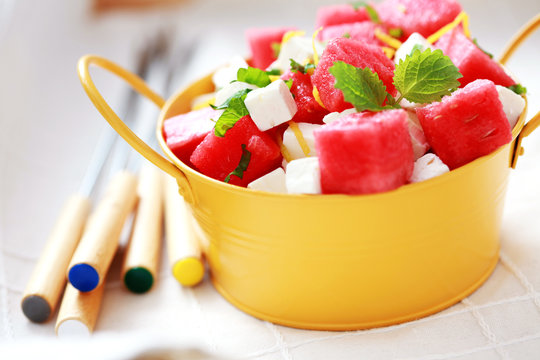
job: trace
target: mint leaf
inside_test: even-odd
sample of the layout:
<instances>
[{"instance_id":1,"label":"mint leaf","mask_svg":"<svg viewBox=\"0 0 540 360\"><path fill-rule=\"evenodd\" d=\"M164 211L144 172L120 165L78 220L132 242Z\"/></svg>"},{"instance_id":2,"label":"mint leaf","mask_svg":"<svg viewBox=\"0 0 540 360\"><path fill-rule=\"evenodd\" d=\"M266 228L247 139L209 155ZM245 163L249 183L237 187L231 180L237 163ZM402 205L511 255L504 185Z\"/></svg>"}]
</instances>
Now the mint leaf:
<instances>
[{"instance_id":1,"label":"mint leaf","mask_svg":"<svg viewBox=\"0 0 540 360\"><path fill-rule=\"evenodd\" d=\"M388 31L389 35L395 38L399 38L403 36L403 30L400 28L390 28Z\"/></svg>"},{"instance_id":2,"label":"mint leaf","mask_svg":"<svg viewBox=\"0 0 540 360\"><path fill-rule=\"evenodd\" d=\"M279 56L281 49L281 43L279 42L273 42L272 41L271 46L273 53L274 58L277 59Z\"/></svg>"},{"instance_id":3,"label":"mint leaf","mask_svg":"<svg viewBox=\"0 0 540 360\"><path fill-rule=\"evenodd\" d=\"M508 87L507 88L511 90L515 93L519 95L522 95L527 93L527 89L520 84L516 84Z\"/></svg>"},{"instance_id":4,"label":"mint leaf","mask_svg":"<svg viewBox=\"0 0 540 360\"><path fill-rule=\"evenodd\" d=\"M260 87L264 87L271 83L269 76L266 72L257 68L250 67L246 68L240 68L237 73L237 81L243 82L254 85Z\"/></svg>"},{"instance_id":5,"label":"mint leaf","mask_svg":"<svg viewBox=\"0 0 540 360\"><path fill-rule=\"evenodd\" d=\"M387 96L386 87L380 79L377 74L367 67L363 69L355 67L342 61L337 61L329 68L329 72L335 77L336 81L334 87L341 90L344 96L345 101L351 103L359 112L364 110L379 111L384 109L383 103Z\"/></svg>"},{"instance_id":6,"label":"mint leaf","mask_svg":"<svg viewBox=\"0 0 540 360\"><path fill-rule=\"evenodd\" d=\"M279 76L281 75L281 71L278 69L274 69L266 71L265 71L267 75L271 76L269 75Z\"/></svg>"},{"instance_id":7,"label":"mint leaf","mask_svg":"<svg viewBox=\"0 0 540 360\"><path fill-rule=\"evenodd\" d=\"M244 104L244 100L247 95L247 93L240 97L232 97L227 101L228 103L226 109L218 119L214 127L214 134L219 137L224 137L227 131L234 126L237 121L241 118L249 114L249 112Z\"/></svg>"},{"instance_id":8,"label":"mint leaf","mask_svg":"<svg viewBox=\"0 0 540 360\"><path fill-rule=\"evenodd\" d=\"M230 97L222 104L218 106L211 105L211 107L215 110L219 110L226 109L229 105L231 101L231 100L239 98L244 99L245 99L245 96L253 89L244 89L235 93Z\"/></svg>"},{"instance_id":9,"label":"mint leaf","mask_svg":"<svg viewBox=\"0 0 540 360\"><path fill-rule=\"evenodd\" d=\"M380 19L376 10L370 5L363 1L355 1L349 4L355 9L353 10L357 11L361 8L365 8L372 22L376 23L377 24L381 23Z\"/></svg>"},{"instance_id":10,"label":"mint leaf","mask_svg":"<svg viewBox=\"0 0 540 360\"><path fill-rule=\"evenodd\" d=\"M343 34L342 37L345 38L351 38L351 37L350 33L347 32Z\"/></svg>"},{"instance_id":11,"label":"mint leaf","mask_svg":"<svg viewBox=\"0 0 540 360\"><path fill-rule=\"evenodd\" d=\"M399 103L402 98L418 103L429 103L435 101L440 101L443 96L449 95L461 85L457 79L462 77L458 69L447 56L446 57L440 49L433 51L429 48L422 52L416 50L411 56L407 56L404 60L400 60L395 69L393 83L402 96L395 102Z\"/></svg>"},{"instance_id":12,"label":"mint leaf","mask_svg":"<svg viewBox=\"0 0 540 360\"><path fill-rule=\"evenodd\" d=\"M417 50L422 51L423 46L420 44L415 44L412 49L409 55L410 56L412 56L415 51Z\"/></svg>"},{"instance_id":13,"label":"mint leaf","mask_svg":"<svg viewBox=\"0 0 540 360\"><path fill-rule=\"evenodd\" d=\"M386 102L386 108L400 109L402 107L396 101L396 100L392 95L388 94L387 93Z\"/></svg>"},{"instance_id":14,"label":"mint leaf","mask_svg":"<svg viewBox=\"0 0 540 360\"><path fill-rule=\"evenodd\" d=\"M287 86L289 89L290 90L292 86L293 82L293 79L292 78L284 81ZM294 98L294 94L292 94L293 96Z\"/></svg>"},{"instance_id":15,"label":"mint leaf","mask_svg":"<svg viewBox=\"0 0 540 360\"><path fill-rule=\"evenodd\" d=\"M304 74L306 74L309 69L314 69L317 67L313 64L311 63L305 64L307 65L302 65L297 62L293 59L291 57L290 62L290 67L292 72L300 72Z\"/></svg>"},{"instance_id":16,"label":"mint leaf","mask_svg":"<svg viewBox=\"0 0 540 360\"><path fill-rule=\"evenodd\" d=\"M251 159L251 153L246 149L246 145L242 143L241 148L242 146L242 155L238 165L233 172L230 173L224 180L224 182L229 183L230 179L232 175L238 176L241 180L243 178L243 174L245 170L246 171Z\"/></svg>"},{"instance_id":17,"label":"mint leaf","mask_svg":"<svg viewBox=\"0 0 540 360\"><path fill-rule=\"evenodd\" d=\"M472 41L478 48L479 49L483 52L491 59L493 59L493 55L490 53L486 51L481 47L479 45L476 38L475 37Z\"/></svg>"}]
</instances>

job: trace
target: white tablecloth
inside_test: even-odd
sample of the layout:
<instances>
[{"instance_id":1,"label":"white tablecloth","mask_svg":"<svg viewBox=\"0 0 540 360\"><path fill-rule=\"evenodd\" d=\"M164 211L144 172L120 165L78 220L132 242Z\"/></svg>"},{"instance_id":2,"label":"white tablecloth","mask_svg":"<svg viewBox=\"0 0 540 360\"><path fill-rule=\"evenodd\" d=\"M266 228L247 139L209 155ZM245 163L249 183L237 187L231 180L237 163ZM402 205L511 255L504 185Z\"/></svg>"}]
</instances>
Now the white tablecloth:
<instances>
[{"instance_id":1,"label":"white tablecloth","mask_svg":"<svg viewBox=\"0 0 540 360\"><path fill-rule=\"evenodd\" d=\"M5 359L37 357L123 359L146 355L151 351L197 358L196 349L219 356L249 359L537 359L540 353L540 129L524 141L525 153L510 179L501 235L501 260L494 273L480 289L458 304L435 315L399 325L363 331L345 332L306 331L279 326L255 319L235 309L215 291L208 280L196 288L186 289L179 286L170 274L164 257L162 270L153 290L145 295L132 295L121 286L117 261L109 274L100 316L92 340L55 341L54 321L41 325L30 323L19 310L22 292L63 202L78 187L99 134L105 123L86 97L76 77L75 66L78 57L86 53L98 53L132 69L134 65L134 51L149 34L166 23L175 22L178 32L187 37L197 35L201 45L179 85L204 73L237 52L245 55L247 48L243 41L243 28L251 26L293 25L310 30L313 26L315 7L302 2L272 1L195 1L159 12L116 13L98 17L88 15L89 4L77 1L0 0L0 297L0 358ZM471 0L462 2L471 19L471 29L483 47L498 55L511 34L528 19L540 11L538 1ZM530 116L540 109L540 36L534 35L509 64L529 90ZM125 85L102 72L95 71L98 85L108 99L117 104ZM330 1L313 1L320 5Z\"/></svg>"}]
</instances>

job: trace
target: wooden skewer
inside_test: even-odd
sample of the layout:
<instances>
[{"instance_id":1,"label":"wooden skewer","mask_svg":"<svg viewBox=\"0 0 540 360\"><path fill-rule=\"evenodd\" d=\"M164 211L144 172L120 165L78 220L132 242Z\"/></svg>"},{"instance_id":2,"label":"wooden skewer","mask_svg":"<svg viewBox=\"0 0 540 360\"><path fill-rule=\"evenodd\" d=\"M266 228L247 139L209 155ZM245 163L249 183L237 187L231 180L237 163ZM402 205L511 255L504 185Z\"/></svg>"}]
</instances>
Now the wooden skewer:
<instances>
[{"instance_id":1,"label":"wooden skewer","mask_svg":"<svg viewBox=\"0 0 540 360\"><path fill-rule=\"evenodd\" d=\"M55 328L56 333L59 337L76 336L90 336L95 326L100 308L104 290L104 282L94 290L90 292L80 292L68 283L65 290L63 299L60 308Z\"/></svg>"},{"instance_id":2,"label":"wooden skewer","mask_svg":"<svg viewBox=\"0 0 540 360\"><path fill-rule=\"evenodd\" d=\"M195 240L191 227L188 220L188 214L185 203L179 194L177 182L172 178L167 177L165 188L165 201L166 239L169 261L172 268L172 273L179 283L185 286L193 286L201 282L204 276L204 268L201 251L199 246Z\"/></svg>"},{"instance_id":3,"label":"wooden skewer","mask_svg":"<svg viewBox=\"0 0 540 360\"><path fill-rule=\"evenodd\" d=\"M22 310L26 317L33 322L41 323L47 321L56 310L61 295L66 283L65 271L71 259L79 241L90 210L90 199L82 195L73 195L66 202L48 239L25 290L21 304Z\"/></svg>"},{"instance_id":4,"label":"wooden skewer","mask_svg":"<svg viewBox=\"0 0 540 360\"><path fill-rule=\"evenodd\" d=\"M121 232L127 217L134 207L137 197L136 198L137 178L129 172L121 171L114 176L108 185L104 195L94 212L90 217L79 245L76 250L70 263L68 274L69 281L78 290L83 292L92 291L102 283L117 249Z\"/></svg>"},{"instance_id":5,"label":"wooden skewer","mask_svg":"<svg viewBox=\"0 0 540 360\"><path fill-rule=\"evenodd\" d=\"M135 293L143 293L149 290L152 286L158 270L158 263L161 250L162 227L163 213L163 198L162 189L163 177L159 169L149 163L144 163L141 169L139 179L138 193L139 199L137 211L131 236L127 249L122 270L122 278L126 287L131 291Z\"/></svg>"}]
</instances>

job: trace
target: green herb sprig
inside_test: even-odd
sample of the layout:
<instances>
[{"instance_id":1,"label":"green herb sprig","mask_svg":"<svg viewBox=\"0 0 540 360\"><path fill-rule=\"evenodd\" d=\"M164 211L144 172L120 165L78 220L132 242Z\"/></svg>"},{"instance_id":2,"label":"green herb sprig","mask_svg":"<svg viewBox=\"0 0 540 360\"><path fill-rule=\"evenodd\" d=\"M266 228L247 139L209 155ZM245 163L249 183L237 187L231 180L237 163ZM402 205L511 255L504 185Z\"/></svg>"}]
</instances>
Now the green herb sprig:
<instances>
[{"instance_id":1,"label":"green herb sprig","mask_svg":"<svg viewBox=\"0 0 540 360\"><path fill-rule=\"evenodd\" d=\"M527 91L526 87L525 87L520 84L516 84L508 87L508 89L512 90L512 91L518 95L522 95L527 93Z\"/></svg>"},{"instance_id":2,"label":"green herb sprig","mask_svg":"<svg viewBox=\"0 0 540 360\"><path fill-rule=\"evenodd\" d=\"M462 77L457 68L448 57L443 54L441 50L427 49L423 52L417 50L396 65L393 83L401 95L396 101L387 91L386 87L377 74L367 67L362 69L340 61L335 62L328 70L336 78L335 87L343 92L345 101L350 102L359 111L369 110L378 111L394 108L399 108L399 102L404 98L410 101L420 103L429 103L435 101L440 101L443 96L450 94L461 85L457 79Z\"/></svg>"},{"instance_id":3,"label":"green herb sprig","mask_svg":"<svg viewBox=\"0 0 540 360\"><path fill-rule=\"evenodd\" d=\"M214 109L219 110L225 109L225 110L218 119L214 127L214 134L219 137L224 137L226 132L235 125L236 122L241 118L249 114L249 112L245 106L244 101L248 93L253 90L249 89L244 89L237 92L219 106L212 106Z\"/></svg>"},{"instance_id":4,"label":"green herb sprig","mask_svg":"<svg viewBox=\"0 0 540 360\"><path fill-rule=\"evenodd\" d=\"M242 146L242 155L238 165L235 169L234 171L227 175L225 179L224 178L224 182L229 183L230 179L230 177L234 175L242 179L244 173L247 169L250 162L251 156L251 152L246 149L246 145L242 143L241 148Z\"/></svg>"},{"instance_id":5,"label":"green herb sprig","mask_svg":"<svg viewBox=\"0 0 540 360\"><path fill-rule=\"evenodd\" d=\"M306 65L302 65L291 58L290 61L290 68L292 72L302 72L300 73L305 74L311 69L315 69L316 67L315 65L311 63L307 63Z\"/></svg>"},{"instance_id":6,"label":"green herb sprig","mask_svg":"<svg viewBox=\"0 0 540 360\"><path fill-rule=\"evenodd\" d=\"M361 8L365 8L367 13L373 23L380 24L381 22L380 18L377 12L374 7L364 1L355 1L350 3L350 4L356 12L357 11Z\"/></svg>"},{"instance_id":7,"label":"green herb sprig","mask_svg":"<svg viewBox=\"0 0 540 360\"><path fill-rule=\"evenodd\" d=\"M257 68L249 67L247 68L240 68L237 73L237 81L243 82L254 85L258 87L264 87L271 83L271 80L268 73L264 71Z\"/></svg>"}]
</instances>

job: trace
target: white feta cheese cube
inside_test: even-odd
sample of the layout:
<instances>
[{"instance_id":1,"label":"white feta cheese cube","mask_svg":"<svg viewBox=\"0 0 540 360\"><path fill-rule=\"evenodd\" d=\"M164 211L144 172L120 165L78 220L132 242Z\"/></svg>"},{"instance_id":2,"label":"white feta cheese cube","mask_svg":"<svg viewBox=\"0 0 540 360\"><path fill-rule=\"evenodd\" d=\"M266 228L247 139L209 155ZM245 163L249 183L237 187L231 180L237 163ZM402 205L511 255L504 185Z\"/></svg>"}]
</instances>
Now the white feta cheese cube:
<instances>
[{"instance_id":1,"label":"white feta cheese cube","mask_svg":"<svg viewBox=\"0 0 540 360\"><path fill-rule=\"evenodd\" d=\"M407 111L408 119L408 128L412 143L413 146L414 158L416 160L423 156L429 150L430 146L426 138L416 113L411 111Z\"/></svg>"},{"instance_id":2,"label":"white feta cheese cube","mask_svg":"<svg viewBox=\"0 0 540 360\"><path fill-rule=\"evenodd\" d=\"M406 56L411 54L412 50L414 49L416 45L420 46L419 48L422 52L429 48L433 50L434 49L430 43L428 43L426 39L420 34L415 32L415 33L411 34L407 40L396 50L394 57L394 61L397 65L399 62L399 60L405 60Z\"/></svg>"},{"instance_id":3,"label":"white feta cheese cube","mask_svg":"<svg viewBox=\"0 0 540 360\"><path fill-rule=\"evenodd\" d=\"M513 129L517 122L525 106L525 100L519 95L515 93L511 90L505 87L498 85L496 85L500 100L503 106L503 110L505 113L510 125L510 129Z\"/></svg>"},{"instance_id":4,"label":"white feta cheese cube","mask_svg":"<svg viewBox=\"0 0 540 360\"><path fill-rule=\"evenodd\" d=\"M244 101L245 105L249 112L252 119L260 131L265 131L275 126L279 125L292 119L297 110L297 106L293 97L284 81L280 79L273 82L265 87L251 91L246 97Z\"/></svg>"},{"instance_id":5,"label":"white feta cheese cube","mask_svg":"<svg viewBox=\"0 0 540 360\"><path fill-rule=\"evenodd\" d=\"M280 52L276 61L270 65L270 69L278 69L284 72L290 69L290 60L291 58L302 65L307 59L313 59L313 48L312 39L307 37L294 36L284 43L281 46ZM321 55L324 49L324 45L316 40L315 45L318 55Z\"/></svg>"},{"instance_id":6,"label":"white feta cheese cube","mask_svg":"<svg viewBox=\"0 0 540 360\"><path fill-rule=\"evenodd\" d=\"M290 126L284 133L283 138L283 143L286 148L293 159L297 159L306 157L317 156L315 145L315 141L313 131L321 127L321 125L312 124L308 123L298 123L297 125L310 151L307 155L304 152L296 135Z\"/></svg>"},{"instance_id":7,"label":"white feta cheese cube","mask_svg":"<svg viewBox=\"0 0 540 360\"><path fill-rule=\"evenodd\" d=\"M448 166L441 161L439 157L432 153L428 153L423 156L415 161L414 166L413 173L409 182L414 183L424 181L429 179L443 174L449 171Z\"/></svg>"},{"instance_id":8,"label":"white feta cheese cube","mask_svg":"<svg viewBox=\"0 0 540 360\"><path fill-rule=\"evenodd\" d=\"M351 108L345 110L341 112L333 112L328 114L324 116L323 121L326 125L327 124L331 123L349 114L355 113L357 112L355 108Z\"/></svg>"},{"instance_id":9,"label":"white feta cheese cube","mask_svg":"<svg viewBox=\"0 0 540 360\"><path fill-rule=\"evenodd\" d=\"M273 171L253 181L246 186L251 189L264 191L271 192L283 193L287 193L286 181L286 177L285 172L282 168L278 168Z\"/></svg>"},{"instance_id":10,"label":"white feta cheese cube","mask_svg":"<svg viewBox=\"0 0 540 360\"><path fill-rule=\"evenodd\" d=\"M237 79L237 75L238 69L243 68L248 68L248 65L244 59L240 56L236 56L229 60L227 65L219 69L213 74L212 79L216 89L219 89L230 83L232 81Z\"/></svg>"},{"instance_id":11,"label":"white feta cheese cube","mask_svg":"<svg viewBox=\"0 0 540 360\"><path fill-rule=\"evenodd\" d=\"M295 160L288 162L286 174L286 185L288 193L307 194L321 194L320 175L319 164L318 157L309 157Z\"/></svg>"},{"instance_id":12,"label":"white feta cheese cube","mask_svg":"<svg viewBox=\"0 0 540 360\"><path fill-rule=\"evenodd\" d=\"M239 91L246 89L251 89L253 90L258 88L257 86L243 82L236 81L226 85L217 92L215 98L215 105L220 106L233 95Z\"/></svg>"}]
</instances>

